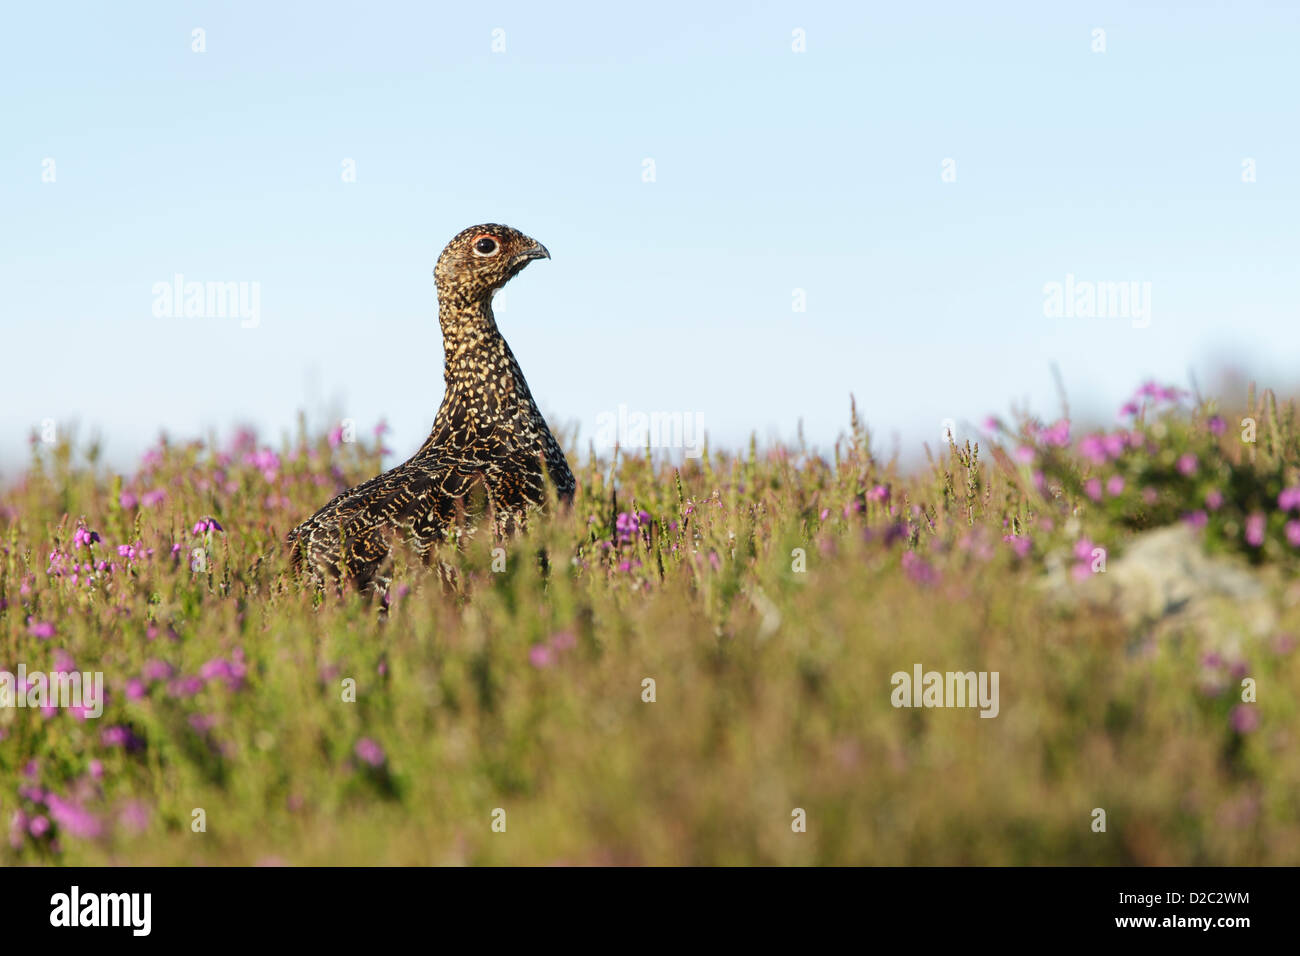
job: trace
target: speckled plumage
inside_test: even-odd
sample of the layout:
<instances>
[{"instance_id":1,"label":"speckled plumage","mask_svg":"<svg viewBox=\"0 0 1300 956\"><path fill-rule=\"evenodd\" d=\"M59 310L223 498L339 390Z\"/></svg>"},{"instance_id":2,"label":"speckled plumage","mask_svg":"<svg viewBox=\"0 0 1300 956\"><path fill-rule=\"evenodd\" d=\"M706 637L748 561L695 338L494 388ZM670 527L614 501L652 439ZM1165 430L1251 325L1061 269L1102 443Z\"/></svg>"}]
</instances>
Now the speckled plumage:
<instances>
[{"instance_id":1,"label":"speckled plumage","mask_svg":"<svg viewBox=\"0 0 1300 956\"><path fill-rule=\"evenodd\" d=\"M516 360L497 327L491 306L492 295L535 258L550 258L543 245L509 227L489 223L461 231L443 250L434 269L445 355L445 394L430 434L415 455L402 464L338 495L288 535L295 569L309 573L319 583L347 580L361 589L383 589L390 552L403 541L425 559L463 518L487 507L493 510L496 534L508 534L546 500L544 468L561 499L571 498L575 484L568 462L535 403ZM496 252L484 253L495 243Z\"/></svg>"}]
</instances>

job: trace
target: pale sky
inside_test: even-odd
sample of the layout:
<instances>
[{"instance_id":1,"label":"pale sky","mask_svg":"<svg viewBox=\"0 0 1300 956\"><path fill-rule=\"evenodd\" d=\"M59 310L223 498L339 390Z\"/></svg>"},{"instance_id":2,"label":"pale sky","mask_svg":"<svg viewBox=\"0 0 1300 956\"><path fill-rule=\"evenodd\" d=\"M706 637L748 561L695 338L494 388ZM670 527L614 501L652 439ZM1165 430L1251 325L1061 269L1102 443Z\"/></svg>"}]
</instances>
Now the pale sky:
<instances>
[{"instance_id":1,"label":"pale sky","mask_svg":"<svg viewBox=\"0 0 1300 956\"><path fill-rule=\"evenodd\" d=\"M507 222L545 243L554 259L533 264L508 287L498 321L552 425L579 423L583 449L604 412L684 413L703 423L715 445L794 435L798 423L824 449L847 427L850 392L886 453L896 436L906 455L937 439L944 418L973 424L1024 401L1047 417L1059 412L1051 368L1057 365L1075 409L1108 416L1144 378L1208 385L1226 362L1286 389L1300 367L1300 4L1116 3L353 4L167 3L10 5L0 36L0 370L0 472L22 467L28 433L49 418L100 435L112 460L129 464L162 428L183 439L249 422L275 443L305 409L321 426L347 416L364 429L386 417L396 462L420 445L442 396L441 351L431 267L446 240L475 222ZM1045 285L1072 282L1136 283L1150 291L1149 325L1122 317L1045 316ZM185 281L257 284L259 320L155 314L154 284Z\"/></svg>"}]
</instances>

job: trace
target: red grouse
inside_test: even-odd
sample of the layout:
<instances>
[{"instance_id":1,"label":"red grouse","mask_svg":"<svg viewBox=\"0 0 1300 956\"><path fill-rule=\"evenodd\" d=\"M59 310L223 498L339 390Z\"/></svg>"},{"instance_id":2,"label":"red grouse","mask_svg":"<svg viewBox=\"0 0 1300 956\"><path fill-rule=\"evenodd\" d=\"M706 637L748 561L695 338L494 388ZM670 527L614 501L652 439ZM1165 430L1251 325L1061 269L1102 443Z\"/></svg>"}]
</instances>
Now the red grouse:
<instances>
[{"instance_id":1,"label":"red grouse","mask_svg":"<svg viewBox=\"0 0 1300 956\"><path fill-rule=\"evenodd\" d=\"M445 394L428 438L410 460L335 497L288 535L295 570L308 572L319 584L348 582L361 589L383 590L387 584L387 563L393 547L404 544L426 559L463 516L484 505L493 509L497 534L506 534L522 523L528 511L545 503L545 471L561 499L571 499L576 484L562 450L537 407L515 358L497 327L491 305L493 295L532 260L551 257L544 246L511 227L487 223L461 231L443 250L434 269L445 355Z\"/></svg>"}]
</instances>

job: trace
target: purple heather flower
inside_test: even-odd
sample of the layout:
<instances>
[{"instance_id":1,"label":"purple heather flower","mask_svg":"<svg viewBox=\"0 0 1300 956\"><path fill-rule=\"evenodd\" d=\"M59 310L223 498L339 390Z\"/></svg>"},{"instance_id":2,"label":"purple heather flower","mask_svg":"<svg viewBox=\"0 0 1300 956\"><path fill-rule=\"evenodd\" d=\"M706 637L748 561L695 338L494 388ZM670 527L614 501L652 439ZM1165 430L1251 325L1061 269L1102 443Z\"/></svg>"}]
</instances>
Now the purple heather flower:
<instances>
[{"instance_id":1,"label":"purple heather flower","mask_svg":"<svg viewBox=\"0 0 1300 956\"><path fill-rule=\"evenodd\" d=\"M204 681L210 682L219 680L224 681L229 689L236 690L241 689L247 670L246 666L240 661L231 661L221 658L217 658L208 661L200 668L199 675Z\"/></svg>"},{"instance_id":2,"label":"purple heather flower","mask_svg":"<svg viewBox=\"0 0 1300 956\"><path fill-rule=\"evenodd\" d=\"M35 621L32 617L28 617L28 628L29 634L39 639L48 639L54 636L55 632L55 625L51 622L43 622Z\"/></svg>"},{"instance_id":3,"label":"purple heather flower","mask_svg":"<svg viewBox=\"0 0 1300 956\"><path fill-rule=\"evenodd\" d=\"M91 759L88 765L88 771L91 778L98 781L102 779L104 774L104 767L102 762L98 759Z\"/></svg>"},{"instance_id":4,"label":"purple heather flower","mask_svg":"<svg viewBox=\"0 0 1300 956\"><path fill-rule=\"evenodd\" d=\"M1202 510L1198 510L1185 514L1184 519L1189 526L1197 529L1204 528L1209 520L1206 512Z\"/></svg>"},{"instance_id":5,"label":"purple heather flower","mask_svg":"<svg viewBox=\"0 0 1300 956\"><path fill-rule=\"evenodd\" d=\"M152 489L143 494L141 498L141 502L145 508L150 508L160 504L165 500L166 492L161 489Z\"/></svg>"},{"instance_id":6,"label":"purple heather flower","mask_svg":"<svg viewBox=\"0 0 1300 956\"><path fill-rule=\"evenodd\" d=\"M1289 511L1300 508L1300 485L1282 490L1278 496L1278 507L1284 511Z\"/></svg>"},{"instance_id":7,"label":"purple heather flower","mask_svg":"<svg viewBox=\"0 0 1300 956\"><path fill-rule=\"evenodd\" d=\"M382 746L372 739L367 737L359 740L356 744L354 750L355 755L365 763L372 767L380 767L385 763L386 757Z\"/></svg>"},{"instance_id":8,"label":"purple heather flower","mask_svg":"<svg viewBox=\"0 0 1300 956\"><path fill-rule=\"evenodd\" d=\"M197 676L183 676L169 682L167 689L168 696L175 698L191 697L199 693L205 686L203 679Z\"/></svg>"},{"instance_id":9,"label":"purple heather flower","mask_svg":"<svg viewBox=\"0 0 1300 956\"><path fill-rule=\"evenodd\" d=\"M25 835L29 822L27 814L23 810L19 809L14 811L10 821L9 840L11 846L15 849L21 849L25 841Z\"/></svg>"},{"instance_id":10,"label":"purple heather flower","mask_svg":"<svg viewBox=\"0 0 1300 956\"><path fill-rule=\"evenodd\" d=\"M1247 734L1257 729L1259 722L1258 712L1255 705L1242 703L1235 706L1230 713L1230 722L1233 730L1240 734Z\"/></svg>"},{"instance_id":11,"label":"purple heather flower","mask_svg":"<svg viewBox=\"0 0 1300 956\"><path fill-rule=\"evenodd\" d=\"M576 646L577 641L575 635L569 631L559 631L550 638L550 646L557 651L566 651Z\"/></svg>"},{"instance_id":12,"label":"purple heather flower","mask_svg":"<svg viewBox=\"0 0 1300 956\"><path fill-rule=\"evenodd\" d=\"M216 725L217 721L216 716L195 713L190 715L188 719L188 724L196 733L205 734Z\"/></svg>"},{"instance_id":13,"label":"purple heather flower","mask_svg":"<svg viewBox=\"0 0 1300 956\"><path fill-rule=\"evenodd\" d=\"M1101 435L1089 435L1080 440L1079 447L1079 453L1093 464L1102 464L1107 461L1108 455Z\"/></svg>"},{"instance_id":14,"label":"purple heather flower","mask_svg":"<svg viewBox=\"0 0 1300 956\"><path fill-rule=\"evenodd\" d=\"M1210 433L1215 436L1220 436L1226 431L1227 425L1223 418L1217 415L1213 415L1207 421L1207 426Z\"/></svg>"},{"instance_id":15,"label":"purple heather flower","mask_svg":"<svg viewBox=\"0 0 1300 956\"><path fill-rule=\"evenodd\" d=\"M1190 476L1196 473L1198 466L1198 461L1195 455L1191 453L1185 453L1177 460L1177 469L1179 473L1185 476Z\"/></svg>"},{"instance_id":16,"label":"purple heather flower","mask_svg":"<svg viewBox=\"0 0 1300 956\"><path fill-rule=\"evenodd\" d=\"M1102 484L1099 478L1094 477L1087 480L1084 484L1084 490L1086 495L1094 501L1099 502L1102 500Z\"/></svg>"},{"instance_id":17,"label":"purple heather flower","mask_svg":"<svg viewBox=\"0 0 1300 956\"><path fill-rule=\"evenodd\" d=\"M102 824L94 815L76 803L51 794L48 800L49 814L59 826L62 832L74 837L89 839L97 838L102 833Z\"/></svg>"},{"instance_id":18,"label":"purple heather flower","mask_svg":"<svg viewBox=\"0 0 1300 956\"><path fill-rule=\"evenodd\" d=\"M920 584L930 585L936 582L939 576L937 571L927 562L913 551L904 551L902 558L902 567L909 577L914 581Z\"/></svg>"},{"instance_id":19,"label":"purple heather flower","mask_svg":"<svg viewBox=\"0 0 1300 956\"><path fill-rule=\"evenodd\" d=\"M1288 542L1292 547L1300 547L1300 521L1292 520L1285 525L1285 535Z\"/></svg>"},{"instance_id":20,"label":"purple heather flower","mask_svg":"<svg viewBox=\"0 0 1300 956\"><path fill-rule=\"evenodd\" d=\"M1119 416L1122 417L1129 417L1136 416L1139 411L1139 405L1131 400L1120 407Z\"/></svg>"},{"instance_id":21,"label":"purple heather flower","mask_svg":"<svg viewBox=\"0 0 1300 956\"><path fill-rule=\"evenodd\" d=\"M1210 489L1205 496L1205 503L1207 508L1212 511L1218 510L1222 506L1224 498L1222 493L1217 489Z\"/></svg>"},{"instance_id":22,"label":"purple heather flower","mask_svg":"<svg viewBox=\"0 0 1300 956\"><path fill-rule=\"evenodd\" d=\"M1023 464L1028 464L1033 462L1035 458L1035 453L1032 447L1022 445L1017 447L1014 454L1017 461Z\"/></svg>"},{"instance_id":23,"label":"purple heather flower","mask_svg":"<svg viewBox=\"0 0 1300 956\"><path fill-rule=\"evenodd\" d=\"M554 654L551 648L544 644L534 644L530 650L529 655L530 662L536 669L543 669L551 666L554 660Z\"/></svg>"},{"instance_id":24,"label":"purple heather flower","mask_svg":"<svg viewBox=\"0 0 1300 956\"><path fill-rule=\"evenodd\" d=\"M108 747L125 747L129 745L133 737L130 729L122 725L115 725L105 728L101 733L101 745Z\"/></svg>"},{"instance_id":25,"label":"purple heather flower","mask_svg":"<svg viewBox=\"0 0 1300 956\"><path fill-rule=\"evenodd\" d=\"M1251 547L1259 547L1263 544L1265 537L1265 515L1258 513L1250 515L1246 520L1244 538Z\"/></svg>"},{"instance_id":26,"label":"purple heather flower","mask_svg":"<svg viewBox=\"0 0 1300 956\"><path fill-rule=\"evenodd\" d=\"M173 673L173 668L167 663L163 661L155 659L151 659L145 663L142 669L142 676L145 680L154 681L165 680L171 677Z\"/></svg>"},{"instance_id":27,"label":"purple heather flower","mask_svg":"<svg viewBox=\"0 0 1300 956\"><path fill-rule=\"evenodd\" d=\"M33 837L37 839L41 838L50 829L50 823L47 817L43 815L38 815L32 818L28 826L28 830Z\"/></svg>"},{"instance_id":28,"label":"purple heather flower","mask_svg":"<svg viewBox=\"0 0 1300 956\"><path fill-rule=\"evenodd\" d=\"M130 510L136 507L138 500L136 495L128 491L122 491L119 497L119 504L122 509L126 510Z\"/></svg>"},{"instance_id":29,"label":"purple heather flower","mask_svg":"<svg viewBox=\"0 0 1300 956\"><path fill-rule=\"evenodd\" d=\"M1108 480L1106 486L1107 493L1113 497L1121 495L1125 487L1125 481L1123 477L1118 475L1113 475Z\"/></svg>"},{"instance_id":30,"label":"purple heather flower","mask_svg":"<svg viewBox=\"0 0 1300 956\"><path fill-rule=\"evenodd\" d=\"M148 828L150 817L149 807L144 802L137 800L129 800L118 810L118 821L125 827L136 832L142 832Z\"/></svg>"},{"instance_id":31,"label":"purple heather flower","mask_svg":"<svg viewBox=\"0 0 1300 956\"><path fill-rule=\"evenodd\" d=\"M1032 546L1031 538L1025 536L1020 536L1008 534L1003 537L1003 541L1009 543L1017 556L1022 559L1028 556Z\"/></svg>"},{"instance_id":32,"label":"purple heather flower","mask_svg":"<svg viewBox=\"0 0 1300 956\"><path fill-rule=\"evenodd\" d=\"M891 488L887 485L880 485L878 484L866 492L865 496L868 501L888 504L891 498Z\"/></svg>"},{"instance_id":33,"label":"purple heather flower","mask_svg":"<svg viewBox=\"0 0 1300 956\"><path fill-rule=\"evenodd\" d=\"M1070 423L1068 419L1062 418L1050 426L1038 432L1038 440L1048 447L1064 447L1069 444Z\"/></svg>"}]
</instances>

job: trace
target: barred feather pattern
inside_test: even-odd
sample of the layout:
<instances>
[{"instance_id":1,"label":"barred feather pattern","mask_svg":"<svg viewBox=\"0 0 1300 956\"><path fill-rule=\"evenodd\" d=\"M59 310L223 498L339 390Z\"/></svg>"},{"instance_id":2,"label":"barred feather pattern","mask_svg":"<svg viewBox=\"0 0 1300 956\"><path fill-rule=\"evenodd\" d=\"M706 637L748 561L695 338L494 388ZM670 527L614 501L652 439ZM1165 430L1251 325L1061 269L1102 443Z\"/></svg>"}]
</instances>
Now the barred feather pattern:
<instances>
[{"instance_id":1,"label":"barred feather pattern","mask_svg":"<svg viewBox=\"0 0 1300 956\"><path fill-rule=\"evenodd\" d=\"M498 224L484 224L461 231L444 249L434 269L445 355L445 394L428 437L411 459L338 495L287 535L295 570L314 578L317 584L349 584L363 590L386 590L394 548L408 547L427 562L454 530L470 530L475 518L490 512L495 535L509 535L524 524L529 513L545 505L548 477L561 501L572 497L576 483L563 452L536 405L516 359L498 329L491 305L493 295L532 260L550 257L544 246L517 230Z\"/></svg>"}]
</instances>

